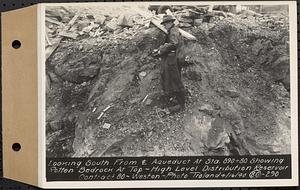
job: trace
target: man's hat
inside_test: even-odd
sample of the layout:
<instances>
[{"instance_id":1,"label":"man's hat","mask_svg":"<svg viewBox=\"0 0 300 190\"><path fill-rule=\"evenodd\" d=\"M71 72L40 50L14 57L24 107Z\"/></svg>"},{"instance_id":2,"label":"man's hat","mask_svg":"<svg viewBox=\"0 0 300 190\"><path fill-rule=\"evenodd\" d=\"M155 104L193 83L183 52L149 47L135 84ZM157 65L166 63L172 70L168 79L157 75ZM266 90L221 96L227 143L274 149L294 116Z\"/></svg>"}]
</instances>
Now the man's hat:
<instances>
[{"instance_id":1,"label":"man's hat","mask_svg":"<svg viewBox=\"0 0 300 190\"><path fill-rule=\"evenodd\" d=\"M164 15L163 17L163 21L160 23L163 24L169 22L174 22L175 20L176 19L172 17L174 16L168 15Z\"/></svg>"}]
</instances>

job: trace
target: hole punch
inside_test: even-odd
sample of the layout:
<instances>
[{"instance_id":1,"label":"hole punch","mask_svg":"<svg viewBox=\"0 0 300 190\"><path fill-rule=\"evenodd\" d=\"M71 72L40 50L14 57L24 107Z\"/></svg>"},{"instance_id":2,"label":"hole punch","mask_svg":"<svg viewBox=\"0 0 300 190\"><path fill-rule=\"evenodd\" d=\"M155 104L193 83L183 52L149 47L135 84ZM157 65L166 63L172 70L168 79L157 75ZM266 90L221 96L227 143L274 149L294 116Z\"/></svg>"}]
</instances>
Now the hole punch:
<instances>
[{"instance_id":1,"label":"hole punch","mask_svg":"<svg viewBox=\"0 0 300 190\"><path fill-rule=\"evenodd\" d=\"M21 42L18 40L14 40L12 43L12 47L15 49L19 49L21 46Z\"/></svg>"},{"instance_id":2,"label":"hole punch","mask_svg":"<svg viewBox=\"0 0 300 190\"><path fill-rule=\"evenodd\" d=\"M12 149L17 152L21 149L21 145L19 143L15 143L12 145Z\"/></svg>"}]
</instances>

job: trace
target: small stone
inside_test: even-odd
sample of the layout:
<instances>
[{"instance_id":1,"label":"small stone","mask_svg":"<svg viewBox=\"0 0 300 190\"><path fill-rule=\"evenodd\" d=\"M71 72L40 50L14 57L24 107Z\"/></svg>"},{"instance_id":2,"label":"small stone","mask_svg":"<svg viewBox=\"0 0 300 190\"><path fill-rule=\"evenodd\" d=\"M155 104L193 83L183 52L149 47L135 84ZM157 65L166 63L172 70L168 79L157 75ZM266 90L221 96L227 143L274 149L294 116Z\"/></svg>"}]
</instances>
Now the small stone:
<instances>
[{"instance_id":1,"label":"small stone","mask_svg":"<svg viewBox=\"0 0 300 190\"><path fill-rule=\"evenodd\" d=\"M126 15L123 15L119 17L118 20L118 25L122 27L129 27L130 26L128 22L128 19Z\"/></svg>"},{"instance_id":2,"label":"small stone","mask_svg":"<svg viewBox=\"0 0 300 190\"><path fill-rule=\"evenodd\" d=\"M115 30L119 27L117 23L118 23L118 20L115 18L111 19L106 25L107 27L110 31L114 31Z\"/></svg>"},{"instance_id":3,"label":"small stone","mask_svg":"<svg viewBox=\"0 0 300 190\"><path fill-rule=\"evenodd\" d=\"M82 32L87 33L89 33L90 32L92 28L89 26L88 26L84 28L83 27Z\"/></svg>"},{"instance_id":4,"label":"small stone","mask_svg":"<svg viewBox=\"0 0 300 190\"><path fill-rule=\"evenodd\" d=\"M194 22L194 26L200 26L202 24L203 20L204 19L195 19Z\"/></svg>"},{"instance_id":5,"label":"small stone","mask_svg":"<svg viewBox=\"0 0 300 190\"><path fill-rule=\"evenodd\" d=\"M114 31L115 36L116 35L122 33L122 29L118 28L115 30Z\"/></svg>"},{"instance_id":6,"label":"small stone","mask_svg":"<svg viewBox=\"0 0 300 190\"><path fill-rule=\"evenodd\" d=\"M275 146L271 148L270 152L275 153L280 153L281 152L281 148L279 146Z\"/></svg>"},{"instance_id":7,"label":"small stone","mask_svg":"<svg viewBox=\"0 0 300 190\"><path fill-rule=\"evenodd\" d=\"M94 20L95 19L93 15L89 14L85 16L87 17L87 18L91 20Z\"/></svg>"},{"instance_id":8,"label":"small stone","mask_svg":"<svg viewBox=\"0 0 300 190\"><path fill-rule=\"evenodd\" d=\"M179 23L178 27L179 26L181 28L188 28L193 26L189 23Z\"/></svg>"},{"instance_id":9,"label":"small stone","mask_svg":"<svg viewBox=\"0 0 300 190\"><path fill-rule=\"evenodd\" d=\"M202 79L202 75L200 69L194 66L189 68L188 68L186 72L182 74L184 75L182 76L184 76L190 80L195 81L201 81Z\"/></svg>"},{"instance_id":10,"label":"small stone","mask_svg":"<svg viewBox=\"0 0 300 190\"><path fill-rule=\"evenodd\" d=\"M139 75L142 79L144 77L148 74L147 73L143 71L144 72L140 72Z\"/></svg>"},{"instance_id":11,"label":"small stone","mask_svg":"<svg viewBox=\"0 0 300 190\"><path fill-rule=\"evenodd\" d=\"M96 16L95 21L95 23L98 23L102 25L105 23L106 19L107 18L103 15L99 15L101 16Z\"/></svg>"},{"instance_id":12,"label":"small stone","mask_svg":"<svg viewBox=\"0 0 300 190\"><path fill-rule=\"evenodd\" d=\"M135 98L129 101L130 104L134 104L140 101L140 98Z\"/></svg>"},{"instance_id":13,"label":"small stone","mask_svg":"<svg viewBox=\"0 0 300 190\"><path fill-rule=\"evenodd\" d=\"M242 133L240 129L238 128L237 127L234 131L236 135L240 135Z\"/></svg>"},{"instance_id":14,"label":"small stone","mask_svg":"<svg viewBox=\"0 0 300 190\"><path fill-rule=\"evenodd\" d=\"M53 131L57 131L62 130L63 127L62 122L58 121L53 121L48 124L50 125L46 125L51 127L49 128Z\"/></svg>"},{"instance_id":15,"label":"small stone","mask_svg":"<svg viewBox=\"0 0 300 190\"><path fill-rule=\"evenodd\" d=\"M111 124L107 123L105 123L102 128L107 129L109 129L111 126Z\"/></svg>"},{"instance_id":16,"label":"small stone","mask_svg":"<svg viewBox=\"0 0 300 190\"><path fill-rule=\"evenodd\" d=\"M94 32L89 32L89 36L92 37L94 37L95 32L94 34Z\"/></svg>"},{"instance_id":17,"label":"small stone","mask_svg":"<svg viewBox=\"0 0 300 190\"><path fill-rule=\"evenodd\" d=\"M202 111L213 111L214 110L212 106L208 104L204 104L200 106L199 110Z\"/></svg>"},{"instance_id":18,"label":"small stone","mask_svg":"<svg viewBox=\"0 0 300 190\"><path fill-rule=\"evenodd\" d=\"M150 105L152 102L152 100L148 98L145 103L146 105Z\"/></svg>"},{"instance_id":19,"label":"small stone","mask_svg":"<svg viewBox=\"0 0 300 190\"><path fill-rule=\"evenodd\" d=\"M235 98L239 97L239 93L237 91L233 90L227 90L223 92L225 93L224 94L227 96L232 97L230 98Z\"/></svg>"},{"instance_id":20,"label":"small stone","mask_svg":"<svg viewBox=\"0 0 300 190\"><path fill-rule=\"evenodd\" d=\"M227 13L226 13L228 17L234 17L236 15L234 14L229 12Z\"/></svg>"}]
</instances>

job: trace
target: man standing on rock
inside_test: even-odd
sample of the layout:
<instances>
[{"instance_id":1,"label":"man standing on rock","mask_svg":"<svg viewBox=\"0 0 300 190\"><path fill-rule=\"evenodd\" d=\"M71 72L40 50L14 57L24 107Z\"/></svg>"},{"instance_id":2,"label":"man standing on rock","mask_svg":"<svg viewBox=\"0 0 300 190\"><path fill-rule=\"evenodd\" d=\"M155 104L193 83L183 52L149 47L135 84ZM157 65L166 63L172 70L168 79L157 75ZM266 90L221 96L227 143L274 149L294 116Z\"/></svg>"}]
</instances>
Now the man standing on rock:
<instances>
[{"instance_id":1,"label":"man standing on rock","mask_svg":"<svg viewBox=\"0 0 300 190\"><path fill-rule=\"evenodd\" d=\"M168 32L165 44L161 46L153 52L154 56L159 56L162 58L161 69L161 78L162 88L164 92L164 101L168 103L171 98L175 98L177 102L177 105L168 108L170 112L176 112L184 109L185 103L185 93L184 86L181 80L181 67L178 63L179 48L181 41L181 35L178 29L174 23L175 19L170 15L164 15L163 20L161 24L165 27Z\"/></svg>"}]
</instances>

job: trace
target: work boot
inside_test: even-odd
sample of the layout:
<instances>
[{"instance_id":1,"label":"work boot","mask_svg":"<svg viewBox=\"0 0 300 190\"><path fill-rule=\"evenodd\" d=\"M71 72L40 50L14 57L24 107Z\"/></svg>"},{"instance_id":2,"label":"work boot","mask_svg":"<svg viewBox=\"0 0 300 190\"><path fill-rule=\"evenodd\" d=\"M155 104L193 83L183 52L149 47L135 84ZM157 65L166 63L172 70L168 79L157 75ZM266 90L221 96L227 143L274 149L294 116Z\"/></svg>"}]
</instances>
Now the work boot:
<instances>
[{"instance_id":1,"label":"work boot","mask_svg":"<svg viewBox=\"0 0 300 190\"><path fill-rule=\"evenodd\" d=\"M177 92L176 95L176 99L178 103L181 107L183 110L185 107L185 92L183 91L181 92Z\"/></svg>"},{"instance_id":2,"label":"work boot","mask_svg":"<svg viewBox=\"0 0 300 190\"><path fill-rule=\"evenodd\" d=\"M163 109L168 107L169 101L169 95L164 94L160 96L159 100L161 104L161 108Z\"/></svg>"},{"instance_id":3,"label":"work boot","mask_svg":"<svg viewBox=\"0 0 300 190\"><path fill-rule=\"evenodd\" d=\"M177 105L173 106L168 108L168 109L171 114L178 112L182 110L182 107L180 105Z\"/></svg>"}]
</instances>

